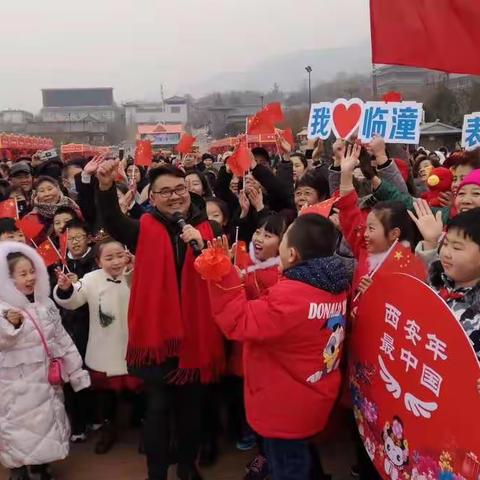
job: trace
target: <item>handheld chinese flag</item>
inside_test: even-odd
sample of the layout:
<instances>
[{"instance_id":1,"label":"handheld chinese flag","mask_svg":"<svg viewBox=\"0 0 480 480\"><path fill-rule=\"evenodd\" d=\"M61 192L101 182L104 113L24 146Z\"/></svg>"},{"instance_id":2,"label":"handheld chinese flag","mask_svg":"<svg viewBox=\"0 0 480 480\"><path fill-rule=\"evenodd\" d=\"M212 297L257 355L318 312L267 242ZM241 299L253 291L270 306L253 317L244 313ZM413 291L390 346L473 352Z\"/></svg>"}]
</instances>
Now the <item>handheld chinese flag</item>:
<instances>
[{"instance_id":1,"label":"handheld chinese flag","mask_svg":"<svg viewBox=\"0 0 480 480\"><path fill-rule=\"evenodd\" d=\"M68 228L65 232L60 235L59 239L59 243L60 247L59 249L62 262L62 263L66 264L67 248Z\"/></svg>"},{"instance_id":2,"label":"handheld chinese flag","mask_svg":"<svg viewBox=\"0 0 480 480\"><path fill-rule=\"evenodd\" d=\"M372 51L372 62L377 64L403 65L435 69L451 73L480 74L480 57L477 52L480 41L480 8L477 0L407 0L370 0Z\"/></svg>"},{"instance_id":3,"label":"handheld chinese flag","mask_svg":"<svg viewBox=\"0 0 480 480\"><path fill-rule=\"evenodd\" d=\"M9 199L2 202L0 202L0 218L10 218L17 219L18 217L18 213L17 209L16 200L14 199Z\"/></svg>"},{"instance_id":4,"label":"handheld chinese flag","mask_svg":"<svg viewBox=\"0 0 480 480\"><path fill-rule=\"evenodd\" d=\"M295 142L293 132L291 128L287 128L286 130L279 130L279 132L281 136L285 141L289 143L292 149L295 145Z\"/></svg>"},{"instance_id":5,"label":"handheld chinese flag","mask_svg":"<svg viewBox=\"0 0 480 480\"><path fill-rule=\"evenodd\" d=\"M374 275L377 276L388 273L405 273L415 277L422 281L426 281L427 277L427 270L423 261L414 254L411 250L400 243L397 243L387 256Z\"/></svg>"},{"instance_id":6,"label":"handheld chinese flag","mask_svg":"<svg viewBox=\"0 0 480 480\"><path fill-rule=\"evenodd\" d=\"M37 252L43 259L47 267L52 265L56 263L61 260L61 258L58 251L53 243L50 238L47 239L37 247Z\"/></svg>"},{"instance_id":7,"label":"handheld chinese flag","mask_svg":"<svg viewBox=\"0 0 480 480\"><path fill-rule=\"evenodd\" d=\"M152 145L150 141L146 140L139 140L136 142L135 161L135 165L140 166L151 166L153 158L153 154Z\"/></svg>"},{"instance_id":8,"label":"handheld chinese flag","mask_svg":"<svg viewBox=\"0 0 480 480\"><path fill-rule=\"evenodd\" d=\"M327 218L330 216L333 206L338 199L338 196L334 196L324 201L313 205L308 205L303 207L300 211L299 215L312 214L316 214Z\"/></svg>"},{"instance_id":9,"label":"handheld chinese flag","mask_svg":"<svg viewBox=\"0 0 480 480\"><path fill-rule=\"evenodd\" d=\"M275 124L280 123L284 121L284 116L281 105L280 103L276 102L267 105L253 117L249 119L247 131L249 135L272 134L275 130Z\"/></svg>"},{"instance_id":10,"label":"handheld chinese flag","mask_svg":"<svg viewBox=\"0 0 480 480\"><path fill-rule=\"evenodd\" d=\"M181 137L179 142L176 147L175 146L177 152L182 154L186 154L190 153L194 144L197 138L186 133Z\"/></svg>"},{"instance_id":11,"label":"handheld chinese flag","mask_svg":"<svg viewBox=\"0 0 480 480\"><path fill-rule=\"evenodd\" d=\"M245 241L238 241L235 246L234 257L235 261L235 265L241 269L246 269L251 263L250 255L249 255Z\"/></svg>"},{"instance_id":12,"label":"handheld chinese flag","mask_svg":"<svg viewBox=\"0 0 480 480\"><path fill-rule=\"evenodd\" d=\"M38 237L42 232L44 228L43 224L39 221L37 215L29 215L24 217L16 222L17 227L22 231L28 242Z\"/></svg>"},{"instance_id":13,"label":"handheld chinese flag","mask_svg":"<svg viewBox=\"0 0 480 480\"><path fill-rule=\"evenodd\" d=\"M231 170L234 175L238 177L243 177L250 168L252 163L252 159L253 157L251 151L247 146L244 140L242 140L234 151L232 155L227 159L227 163Z\"/></svg>"}]
</instances>

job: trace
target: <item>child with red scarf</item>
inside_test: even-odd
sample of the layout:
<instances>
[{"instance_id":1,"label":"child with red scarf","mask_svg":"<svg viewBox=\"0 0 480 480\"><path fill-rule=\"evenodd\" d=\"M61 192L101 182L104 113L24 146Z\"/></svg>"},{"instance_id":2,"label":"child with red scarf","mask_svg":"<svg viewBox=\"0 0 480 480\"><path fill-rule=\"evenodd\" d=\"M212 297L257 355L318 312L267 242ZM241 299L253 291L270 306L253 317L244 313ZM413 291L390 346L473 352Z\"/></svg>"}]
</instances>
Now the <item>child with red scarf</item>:
<instances>
[{"instance_id":1,"label":"child with red scarf","mask_svg":"<svg viewBox=\"0 0 480 480\"><path fill-rule=\"evenodd\" d=\"M245 399L248 422L255 431L263 437L272 480L305 480L311 476L310 438L324 429L340 390L341 374L338 368L344 338L348 283L344 263L334 255L337 239L336 230L332 222L318 215L307 214L296 219L284 235L280 248L280 261L283 274L278 283L269 289L257 300L248 300L240 277L234 269L218 283L210 283L210 295L216 321L228 339L244 341Z\"/></svg>"}]
</instances>

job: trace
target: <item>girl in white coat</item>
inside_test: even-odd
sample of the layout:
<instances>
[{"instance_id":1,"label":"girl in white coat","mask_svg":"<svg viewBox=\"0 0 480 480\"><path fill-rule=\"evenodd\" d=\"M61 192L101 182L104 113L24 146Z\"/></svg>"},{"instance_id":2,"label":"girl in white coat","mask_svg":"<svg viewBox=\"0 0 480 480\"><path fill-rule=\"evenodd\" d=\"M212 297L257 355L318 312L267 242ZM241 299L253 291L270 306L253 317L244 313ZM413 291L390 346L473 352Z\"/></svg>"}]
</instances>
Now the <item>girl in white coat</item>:
<instances>
[{"instance_id":1,"label":"girl in white coat","mask_svg":"<svg viewBox=\"0 0 480 480\"><path fill-rule=\"evenodd\" d=\"M0 242L0 462L11 471L10 480L26 480L30 478L51 479L47 464L65 458L69 452L70 427L65 413L61 381L70 382L74 390L78 391L91 385L88 372L82 369L82 360L70 337L63 328L58 310L49 296L50 289L47 271L42 259L35 250L18 242ZM58 359L61 366L61 376L49 377L51 358ZM36 473L36 477L30 477L29 473Z\"/></svg>"},{"instance_id":2,"label":"girl in white coat","mask_svg":"<svg viewBox=\"0 0 480 480\"><path fill-rule=\"evenodd\" d=\"M73 284L69 275L58 272L58 284L54 290L54 297L57 304L72 311L88 303L90 323L85 362L91 373L93 389L98 392L100 414L103 425L100 437L94 449L97 454L106 454L116 441L115 416L118 402L117 392L125 390L138 390L142 383L137 379L128 375L126 360L126 353L128 341L128 306L130 293L129 278L125 271L131 270L132 257L119 242L108 238L96 243L96 259L100 269L88 273L79 281Z\"/></svg>"}]
</instances>

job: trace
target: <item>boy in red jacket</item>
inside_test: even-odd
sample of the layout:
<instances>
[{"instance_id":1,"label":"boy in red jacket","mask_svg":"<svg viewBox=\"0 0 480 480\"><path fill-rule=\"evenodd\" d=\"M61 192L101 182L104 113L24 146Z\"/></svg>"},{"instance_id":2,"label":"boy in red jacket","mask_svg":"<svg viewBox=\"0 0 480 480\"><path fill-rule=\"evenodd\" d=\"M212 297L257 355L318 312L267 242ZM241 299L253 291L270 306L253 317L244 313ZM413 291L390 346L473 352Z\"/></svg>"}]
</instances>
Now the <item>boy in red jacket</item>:
<instances>
[{"instance_id":1,"label":"boy in red jacket","mask_svg":"<svg viewBox=\"0 0 480 480\"><path fill-rule=\"evenodd\" d=\"M219 283L210 285L210 293L215 319L227 338L244 342L245 399L248 423L265 440L265 448L273 480L307 480L310 476L311 463L308 439L324 429L340 390L341 374L338 368L344 339L348 282L343 262L334 255L337 238L336 228L329 220L314 214L307 214L297 218L287 231L280 246L281 269L283 274L278 283L272 287L259 299L248 301L240 277L234 269Z\"/></svg>"}]
</instances>

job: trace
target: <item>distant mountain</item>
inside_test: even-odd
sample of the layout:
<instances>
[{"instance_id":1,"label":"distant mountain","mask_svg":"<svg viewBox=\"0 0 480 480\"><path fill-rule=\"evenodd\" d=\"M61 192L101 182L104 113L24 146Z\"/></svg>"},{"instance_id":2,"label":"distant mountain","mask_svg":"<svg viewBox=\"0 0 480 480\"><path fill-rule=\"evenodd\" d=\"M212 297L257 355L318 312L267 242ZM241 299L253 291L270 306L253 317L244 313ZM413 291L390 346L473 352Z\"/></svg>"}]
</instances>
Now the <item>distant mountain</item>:
<instances>
[{"instance_id":1,"label":"distant mountain","mask_svg":"<svg viewBox=\"0 0 480 480\"><path fill-rule=\"evenodd\" d=\"M268 91L272 89L274 83L278 83L282 91L297 90L303 86L307 75L304 68L309 65L313 68L312 81L314 85L319 82L333 79L338 73L343 72L351 74L358 73L368 73L371 69L370 42L361 42L354 46L330 49L304 50L269 58L246 71L240 72L228 72L220 73L202 81L191 85L188 91L196 96L216 91L237 90L251 90Z\"/></svg>"}]
</instances>

